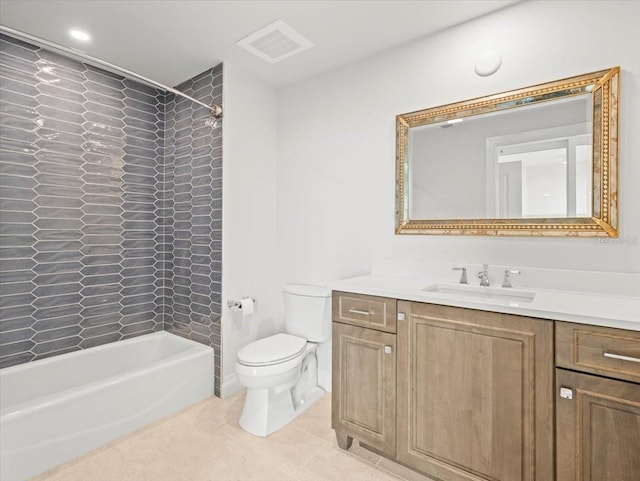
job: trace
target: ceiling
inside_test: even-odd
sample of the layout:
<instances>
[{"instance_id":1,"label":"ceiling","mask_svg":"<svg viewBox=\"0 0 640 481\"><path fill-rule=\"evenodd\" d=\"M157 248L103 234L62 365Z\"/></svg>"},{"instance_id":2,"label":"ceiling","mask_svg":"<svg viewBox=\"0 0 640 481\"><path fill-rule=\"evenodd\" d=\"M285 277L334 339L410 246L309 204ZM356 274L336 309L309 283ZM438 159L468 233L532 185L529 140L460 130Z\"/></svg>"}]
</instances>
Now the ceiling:
<instances>
[{"instance_id":1,"label":"ceiling","mask_svg":"<svg viewBox=\"0 0 640 481\"><path fill-rule=\"evenodd\" d=\"M3 25L66 47L81 49L88 54L170 86L174 86L223 61L229 61L275 87L287 86L336 68L510 5L520 0L296 0L267 1L229 0L208 1L204 0L1 0L0 5L0 21ZM313 43L314 47L275 64L270 64L236 45L237 41L277 19L282 20ZM67 35L71 28L84 30L92 36L91 42L81 43Z\"/></svg>"}]
</instances>

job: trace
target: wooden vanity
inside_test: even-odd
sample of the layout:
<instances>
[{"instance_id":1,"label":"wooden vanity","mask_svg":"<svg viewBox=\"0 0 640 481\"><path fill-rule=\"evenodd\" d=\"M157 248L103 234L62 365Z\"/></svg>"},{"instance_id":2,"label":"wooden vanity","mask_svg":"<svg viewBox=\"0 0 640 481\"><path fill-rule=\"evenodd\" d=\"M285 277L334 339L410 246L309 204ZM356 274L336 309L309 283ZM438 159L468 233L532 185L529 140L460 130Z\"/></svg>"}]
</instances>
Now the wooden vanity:
<instances>
[{"instance_id":1,"label":"wooden vanity","mask_svg":"<svg viewBox=\"0 0 640 481\"><path fill-rule=\"evenodd\" d=\"M371 450L435 479L445 481L640 481L640 361L640 332L578 324L493 312L333 291L333 389L332 422L340 447L348 449L354 437Z\"/></svg>"}]
</instances>

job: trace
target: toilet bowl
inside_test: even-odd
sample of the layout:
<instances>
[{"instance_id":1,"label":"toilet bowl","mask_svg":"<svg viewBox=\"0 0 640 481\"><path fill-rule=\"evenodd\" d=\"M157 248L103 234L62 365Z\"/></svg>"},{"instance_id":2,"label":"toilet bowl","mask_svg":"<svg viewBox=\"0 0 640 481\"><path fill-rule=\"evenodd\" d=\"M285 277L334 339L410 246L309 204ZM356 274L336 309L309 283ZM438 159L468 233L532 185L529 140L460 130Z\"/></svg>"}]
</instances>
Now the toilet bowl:
<instances>
[{"instance_id":1,"label":"toilet bowl","mask_svg":"<svg viewBox=\"0 0 640 481\"><path fill-rule=\"evenodd\" d=\"M284 426L320 398L324 392L317 384L317 367L316 348L319 342L328 342L330 335L330 293L326 289L313 286L286 286L285 291L285 318L288 333L282 333L252 342L238 351L235 369L238 380L247 390L244 407L239 422L244 430L255 435L265 437Z\"/></svg>"}]
</instances>

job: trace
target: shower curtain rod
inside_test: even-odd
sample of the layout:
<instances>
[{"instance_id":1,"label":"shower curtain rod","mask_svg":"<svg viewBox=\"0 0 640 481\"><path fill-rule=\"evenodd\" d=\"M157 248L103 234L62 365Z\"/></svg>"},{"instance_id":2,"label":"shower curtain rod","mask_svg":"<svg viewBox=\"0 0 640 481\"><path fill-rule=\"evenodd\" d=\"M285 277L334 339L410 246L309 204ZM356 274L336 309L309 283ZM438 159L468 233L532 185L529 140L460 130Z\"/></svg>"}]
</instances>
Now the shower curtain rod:
<instances>
[{"instance_id":1,"label":"shower curtain rod","mask_svg":"<svg viewBox=\"0 0 640 481\"><path fill-rule=\"evenodd\" d=\"M0 26L0 32L5 33L16 38L30 42L40 46L45 46L96 66L101 67L114 73L120 73L127 77L136 79L148 85L170 92L187 99L208 109L215 118L221 118L223 109L220 105L215 104L209 105L190 96L178 90L111 63L97 58L72 48L66 47L32 35L1 25Z\"/></svg>"}]
</instances>

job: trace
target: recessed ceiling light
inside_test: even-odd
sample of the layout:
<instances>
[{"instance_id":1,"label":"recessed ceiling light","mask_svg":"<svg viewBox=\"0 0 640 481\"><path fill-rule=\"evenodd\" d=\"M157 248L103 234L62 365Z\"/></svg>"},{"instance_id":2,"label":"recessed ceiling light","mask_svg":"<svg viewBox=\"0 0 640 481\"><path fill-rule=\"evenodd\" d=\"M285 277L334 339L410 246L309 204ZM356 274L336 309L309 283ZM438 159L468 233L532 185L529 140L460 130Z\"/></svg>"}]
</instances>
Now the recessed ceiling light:
<instances>
[{"instance_id":1,"label":"recessed ceiling light","mask_svg":"<svg viewBox=\"0 0 640 481\"><path fill-rule=\"evenodd\" d=\"M85 42L90 40L91 38L89 34L83 31L75 29L73 29L69 31L70 36L74 38L75 39Z\"/></svg>"}]
</instances>

